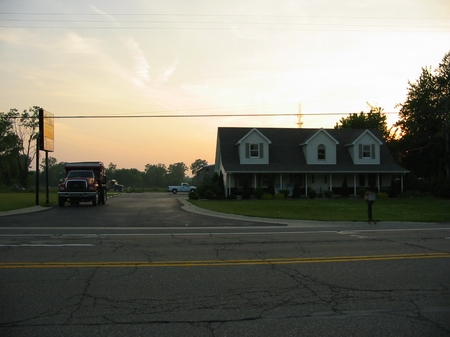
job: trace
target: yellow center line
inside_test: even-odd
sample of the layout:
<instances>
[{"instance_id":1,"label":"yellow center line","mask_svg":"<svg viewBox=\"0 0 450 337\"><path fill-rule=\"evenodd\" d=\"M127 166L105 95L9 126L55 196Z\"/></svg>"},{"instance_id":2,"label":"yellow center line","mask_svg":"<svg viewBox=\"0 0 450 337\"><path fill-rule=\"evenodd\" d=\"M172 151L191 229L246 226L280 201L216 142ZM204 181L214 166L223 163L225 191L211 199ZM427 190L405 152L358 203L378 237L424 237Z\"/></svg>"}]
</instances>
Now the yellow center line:
<instances>
[{"instance_id":1,"label":"yellow center line","mask_svg":"<svg viewBox=\"0 0 450 337\"><path fill-rule=\"evenodd\" d=\"M422 253L420 254L399 254L383 255L361 256L316 257L310 258L288 258L266 259L230 260L203 260L181 261L170 261L148 262L143 261L131 262L8 262L0 263L0 269L27 268L91 268L106 267L104 268L125 267L188 267L211 266L228 266L251 265L264 265L322 263L350 262L367 261L381 261L392 260L415 259L446 258L450 258L450 253Z\"/></svg>"}]
</instances>

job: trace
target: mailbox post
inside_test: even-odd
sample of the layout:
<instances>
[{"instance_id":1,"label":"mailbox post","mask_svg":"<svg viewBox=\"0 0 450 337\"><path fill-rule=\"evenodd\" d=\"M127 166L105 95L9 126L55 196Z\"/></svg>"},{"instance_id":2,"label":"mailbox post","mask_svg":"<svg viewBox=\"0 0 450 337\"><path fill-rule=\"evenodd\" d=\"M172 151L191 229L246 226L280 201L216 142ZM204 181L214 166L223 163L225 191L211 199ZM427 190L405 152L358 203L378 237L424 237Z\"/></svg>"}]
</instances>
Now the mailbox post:
<instances>
[{"instance_id":1,"label":"mailbox post","mask_svg":"<svg viewBox=\"0 0 450 337\"><path fill-rule=\"evenodd\" d=\"M366 191L364 195L364 199L366 202L368 206L368 220L369 224L373 221L375 225L376 223L372 218L372 206L375 200L375 194L374 192Z\"/></svg>"}]
</instances>

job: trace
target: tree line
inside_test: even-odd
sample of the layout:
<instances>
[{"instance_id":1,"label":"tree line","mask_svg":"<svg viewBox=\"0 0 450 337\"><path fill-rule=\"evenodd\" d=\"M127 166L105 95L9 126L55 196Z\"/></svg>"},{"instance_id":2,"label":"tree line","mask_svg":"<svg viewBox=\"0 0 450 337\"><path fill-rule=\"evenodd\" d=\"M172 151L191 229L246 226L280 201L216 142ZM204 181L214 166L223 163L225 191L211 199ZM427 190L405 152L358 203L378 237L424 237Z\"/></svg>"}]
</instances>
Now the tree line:
<instances>
[{"instance_id":1,"label":"tree line","mask_svg":"<svg viewBox=\"0 0 450 337\"><path fill-rule=\"evenodd\" d=\"M407 96L404 102L397 105L400 109L398 121L395 125L388 129L383 108L371 106L369 112L354 113L342 118L336 123L335 128L359 128L378 129L389 147L397 163L411 172L406 177L406 188L426 192L432 192L436 195L450 197L450 51L436 68L423 67L419 78L415 81L408 81ZM36 153L36 141L38 137L38 119L39 107L34 106L20 113L16 108L0 113L0 186L10 186L17 185L28 188L33 180L30 177L30 165ZM108 167L109 177L116 179L125 186L162 187L171 184L177 184L186 179L187 166L183 162L171 164L167 167L163 164L147 164L143 172L136 169L117 169L115 164L110 163ZM57 163L56 159L51 158L49 169L49 182L53 187L59 180L59 173L64 172L63 163ZM208 163L198 158L190 167L193 174L202 166Z\"/></svg>"}]
</instances>

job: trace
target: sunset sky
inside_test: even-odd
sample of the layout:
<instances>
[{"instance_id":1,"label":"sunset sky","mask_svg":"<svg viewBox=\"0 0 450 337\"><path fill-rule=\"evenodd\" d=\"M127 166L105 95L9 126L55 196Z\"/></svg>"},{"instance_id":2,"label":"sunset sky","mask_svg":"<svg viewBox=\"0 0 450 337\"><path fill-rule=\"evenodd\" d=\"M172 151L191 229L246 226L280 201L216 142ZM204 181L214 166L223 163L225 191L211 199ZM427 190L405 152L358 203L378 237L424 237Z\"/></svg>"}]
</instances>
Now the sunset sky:
<instances>
[{"instance_id":1,"label":"sunset sky","mask_svg":"<svg viewBox=\"0 0 450 337\"><path fill-rule=\"evenodd\" d=\"M48 154L59 161L103 161L107 166L111 161L119 168L136 168L143 171L146 164L183 162L188 166L198 158L214 163L217 128L227 126L264 127L296 127L300 103L305 128L332 128L340 118L352 113L369 110L368 104L384 107L390 125L396 121L397 103L405 102L408 82L418 80L422 67L437 67L450 48L450 2L446 0L295 0L190 0L114 1L0 0L0 111L7 112L13 107L21 111L37 105L55 115L55 151ZM283 116L222 116L221 115L285 114ZM72 116L111 117L117 118L66 118Z\"/></svg>"}]
</instances>

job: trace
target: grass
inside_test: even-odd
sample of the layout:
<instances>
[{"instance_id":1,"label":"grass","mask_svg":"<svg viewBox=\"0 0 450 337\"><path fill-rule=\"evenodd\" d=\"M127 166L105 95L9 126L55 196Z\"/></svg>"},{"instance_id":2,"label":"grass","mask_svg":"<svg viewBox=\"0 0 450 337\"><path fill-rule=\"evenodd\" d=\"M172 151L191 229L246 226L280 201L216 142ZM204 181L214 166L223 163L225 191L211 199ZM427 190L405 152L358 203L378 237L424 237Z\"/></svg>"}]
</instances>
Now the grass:
<instances>
[{"instance_id":1,"label":"grass","mask_svg":"<svg viewBox=\"0 0 450 337\"><path fill-rule=\"evenodd\" d=\"M0 194L0 211L6 211L20 209L35 206L36 204L36 196L34 192L4 192ZM51 189L49 192L49 202L47 205L46 199L46 195L45 191L41 191L39 195L39 205L45 207L50 207L58 203L58 198L56 189ZM117 192L109 191L108 194L109 197L120 193Z\"/></svg>"},{"instance_id":2,"label":"grass","mask_svg":"<svg viewBox=\"0 0 450 337\"><path fill-rule=\"evenodd\" d=\"M314 220L323 221L368 221L368 205L360 199L287 199L285 200L188 200L194 205L206 209L226 213L250 216L283 219ZM401 221L424 222L450 222L450 200L430 198L418 199L396 199L382 199L376 200L372 207L373 219L377 221Z\"/></svg>"}]
</instances>

